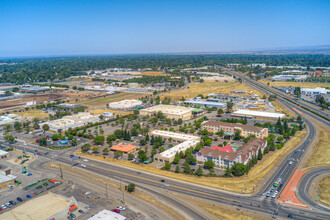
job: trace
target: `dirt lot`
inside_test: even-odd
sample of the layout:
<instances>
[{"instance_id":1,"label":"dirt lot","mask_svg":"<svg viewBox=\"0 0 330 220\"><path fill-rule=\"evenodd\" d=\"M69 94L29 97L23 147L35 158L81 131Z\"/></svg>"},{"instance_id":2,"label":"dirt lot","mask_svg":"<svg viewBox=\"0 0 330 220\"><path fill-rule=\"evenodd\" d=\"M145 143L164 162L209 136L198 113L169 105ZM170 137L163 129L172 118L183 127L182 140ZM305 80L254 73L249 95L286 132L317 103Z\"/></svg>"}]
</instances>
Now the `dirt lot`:
<instances>
[{"instance_id":1,"label":"dirt lot","mask_svg":"<svg viewBox=\"0 0 330 220\"><path fill-rule=\"evenodd\" d=\"M148 94L138 93L128 93L124 92L122 93L117 93L112 95L108 95L108 96L91 99L83 100L84 101L79 101L78 104L80 104L84 105L88 107L99 107L104 106L109 103L112 102L114 102L126 99L135 99L137 98L146 96Z\"/></svg>"},{"instance_id":2,"label":"dirt lot","mask_svg":"<svg viewBox=\"0 0 330 220\"><path fill-rule=\"evenodd\" d=\"M69 202L66 200L60 197L53 195L55 194L48 193L48 194L35 198L11 210L4 213L1 217L1 219L11 220L30 219L47 219L51 216L55 214L65 208L66 208Z\"/></svg>"},{"instance_id":3,"label":"dirt lot","mask_svg":"<svg viewBox=\"0 0 330 220\"><path fill-rule=\"evenodd\" d=\"M289 116L290 117L295 117L295 115L285 107L279 102L275 100L276 101L272 102L272 104L275 108L275 109L280 111L280 112L285 114Z\"/></svg>"},{"instance_id":4,"label":"dirt lot","mask_svg":"<svg viewBox=\"0 0 330 220\"><path fill-rule=\"evenodd\" d=\"M33 109L31 110L22 112L18 112L15 114L20 115L25 117L38 118L48 118L49 116L49 114L44 112L44 111L37 109Z\"/></svg>"},{"instance_id":5,"label":"dirt lot","mask_svg":"<svg viewBox=\"0 0 330 220\"><path fill-rule=\"evenodd\" d=\"M258 81L261 82L265 84L269 83L270 86L275 86L292 87L310 88L323 87L328 87L330 86L329 83L320 83L302 82L294 82L278 81L274 82L267 80L262 80Z\"/></svg>"},{"instance_id":6,"label":"dirt lot","mask_svg":"<svg viewBox=\"0 0 330 220\"><path fill-rule=\"evenodd\" d=\"M226 94L230 92L232 90L253 90L251 87L244 83L234 82L235 83L217 82L213 82L209 83L203 82L205 83L192 83L190 84L188 89L186 89L167 94L161 96L163 97L160 98L169 97L173 100L180 100L183 96L185 99L189 99L195 97L200 94L215 93L222 94ZM261 93L257 91L253 91L257 94L262 97Z\"/></svg>"},{"instance_id":7,"label":"dirt lot","mask_svg":"<svg viewBox=\"0 0 330 220\"><path fill-rule=\"evenodd\" d=\"M183 174L160 170L152 166L144 165L138 165L127 161L110 158L105 158L101 156L91 155L87 154L83 154L80 150L76 152L76 154L118 164L125 166L134 168L178 179L204 185L227 190L237 192L241 192L246 186L246 193L252 193L256 191L256 188L262 187L262 183L261 185L260 182L267 174L271 174L270 171L275 167L280 165L284 157L287 153L293 149L303 140L306 135L306 131L298 131L295 136L291 140L287 142L283 148L279 150L269 154L265 156L263 160L256 165L249 173L249 174L242 177L232 178L217 178L199 177L191 175L187 175Z\"/></svg>"},{"instance_id":8,"label":"dirt lot","mask_svg":"<svg viewBox=\"0 0 330 220\"><path fill-rule=\"evenodd\" d=\"M48 101L61 100L67 98L67 97L61 94L53 93L49 93L51 94L41 94L35 95L31 94L29 97L15 98L16 99L2 100L0 102L0 110L5 108L9 108L17 106L25 106L27 102L34 101L37 103Z\"/></svg>"}]
</instances>

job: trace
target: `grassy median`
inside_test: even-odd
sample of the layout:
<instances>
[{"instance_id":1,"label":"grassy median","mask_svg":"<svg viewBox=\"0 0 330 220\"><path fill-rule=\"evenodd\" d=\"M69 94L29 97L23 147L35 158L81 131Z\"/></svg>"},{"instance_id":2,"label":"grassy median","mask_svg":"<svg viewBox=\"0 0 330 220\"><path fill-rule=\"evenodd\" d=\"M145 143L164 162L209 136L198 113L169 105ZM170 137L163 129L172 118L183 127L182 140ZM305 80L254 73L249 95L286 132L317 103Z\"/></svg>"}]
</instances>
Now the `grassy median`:
<instances>
[{"instance_id":1,"label":"grassy median","mask_svg":"<svg viewBox=\"0 0 330 220\"><path fill-rule=\"evenodd\" d=\"M320 187L318 193L319 197L319 201L330 207L330 176L329 176L325 178L320 182Z\"/></svg>"}]
</instances>

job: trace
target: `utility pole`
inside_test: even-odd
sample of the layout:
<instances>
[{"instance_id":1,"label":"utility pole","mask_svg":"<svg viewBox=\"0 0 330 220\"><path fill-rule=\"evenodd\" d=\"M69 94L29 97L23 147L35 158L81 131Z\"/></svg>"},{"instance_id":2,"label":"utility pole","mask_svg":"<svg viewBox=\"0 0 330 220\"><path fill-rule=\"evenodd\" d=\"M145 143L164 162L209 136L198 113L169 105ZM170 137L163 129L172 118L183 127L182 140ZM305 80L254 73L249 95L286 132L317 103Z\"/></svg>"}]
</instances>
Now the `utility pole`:
<instances>
[{"instance_id":1,"label":"utility pole","mask_svg":"<svg viewBox=\"0 0 330 220\"><path fill-rule=\"evenodd\" d=\"M60 170L60 176L63 181L63 174L61 164L59 164Z\"/></svg>"},{"instance_id":2,"label":"utility pole","mask_svg":"<svg viewBox=\"0 0 330 220\"><path fill-rule=\"evenodd\" d=\"M106 183L105 182L106 191L106 195L107 199L109 199L108 192L108 188Z\"/></svg>"}]
</instances>

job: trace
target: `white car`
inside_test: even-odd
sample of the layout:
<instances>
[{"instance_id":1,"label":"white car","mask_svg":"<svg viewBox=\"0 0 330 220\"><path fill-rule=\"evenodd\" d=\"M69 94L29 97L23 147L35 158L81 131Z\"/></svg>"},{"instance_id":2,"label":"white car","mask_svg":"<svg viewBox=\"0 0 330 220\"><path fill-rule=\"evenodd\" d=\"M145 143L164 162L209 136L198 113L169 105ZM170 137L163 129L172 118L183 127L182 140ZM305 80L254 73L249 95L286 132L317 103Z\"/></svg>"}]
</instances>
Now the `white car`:
<instances>
[{"instance_id":1,"label":"white car","mask_svg":"<svg viewBox=\"0 0 330 220\"><path fill-rule=\"evenodd\" d=\"M86 194L84 195L89 195L90 193L90 191L88 191L84 193Z\"/></svg>"},{"instance_id":2,"label":"white car","mask_svg":"<svg viewBox=\"0 0 330 220\"><path fill-rule=\"evenodd\" d=\"M88 162L88 160L87 159L83 159L84 162Z\"/></svg>"},{"instance_id":3,"label":"white car","mask_svg":"<svg viewBox=\"0 0 330 220\"><path fill-rule=\"evenodd\" d=\"M81 165L82 167L86 167L86 165L82 164Z\"/></svg>"},{"instance_id":4,"label":"white car","mask_svg":"<svg viewBox=\"0 0 330 220\"><path fill-rule=\"evenodd\" d=\"M289 165L292 165L294 163L291 161L290 160Z\"/></svg>"},{"instance_id":5,"label":"white car","mask_svg":"<svg viewBox=\"0 0 330 220\"><path fill-rule=\"evenodd\" d=\"M122 211L124 211L126 209L125 206L120 206L115 209L118 209Z\"/></svg>"},{"instance_id":6,"label":"white car","mask_svg":"<svg viewBox=\"0 0 330 220\"><path fill-rule=\"evenodd\" d=\"M164 185L162 186L169 187L169 185L167 184L161 184Z\"/></svg>"},{"instance_id":7,"label":"white car","mask_svg":"<svg viewBox=\"0 0 330 220\"><path fill-rule=\"evenodd\" d=\"M275 192L272 196L272 198L275 198L276 196Z\"/></svg>"},{"instance_id":8,"label":"white car","mask_svg":"<svg viewBox=\"0 0 330 220\"><path fill-rule=\"evenodd\" d=\"M7 207L5 205L2 205L1 207L4 211Z\"/></svg>"}]
</instances>

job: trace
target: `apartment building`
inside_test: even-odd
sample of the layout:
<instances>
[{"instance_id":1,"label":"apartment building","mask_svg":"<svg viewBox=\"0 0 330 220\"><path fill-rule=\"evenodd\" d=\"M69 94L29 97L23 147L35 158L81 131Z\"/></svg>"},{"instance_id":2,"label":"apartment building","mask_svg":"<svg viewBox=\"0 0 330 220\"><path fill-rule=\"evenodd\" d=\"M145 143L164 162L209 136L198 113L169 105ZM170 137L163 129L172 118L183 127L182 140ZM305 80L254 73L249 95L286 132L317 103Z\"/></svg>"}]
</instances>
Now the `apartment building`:
<instances>
[{"instance_id":1,"label":"apartment building","mask_svg":"<svg viewBox=\"0 0 330 220\"><path fill-rule=\"evenodd\" d=\"M268 128L263 128L255 126L239 124L223 122L215 121L208 121L202 123L202 127L203 131L205 129L209 132L214 133L218 132L222 130L226 133L228 132L231 133L235 133L237 129L238 130L242 130L240 135L245 138L251 135L255 135L257 137L255 138L260 138L262 139L266 137L268 137Z\"/></svg>"},{"instance_id":2,"label":"apartment building","mask_svg":"<svg viewBox=\"0 0 330 220\"><path fill-rule=\"evenodd\" d=\"M210 160L214 162L216 166L226 168L229 166L230 169L235 163L242 163L246 165L253 157L258 155L259 148L263 152L267 145L267 141L263 139L251 138L249 142L240 147L235 150L228 150L228 145L225 151L219 150L218 148L214 148L206 147L201 149L196 155L196 160L203 163L208 160Z\"/></svg>"}]
</instances>

